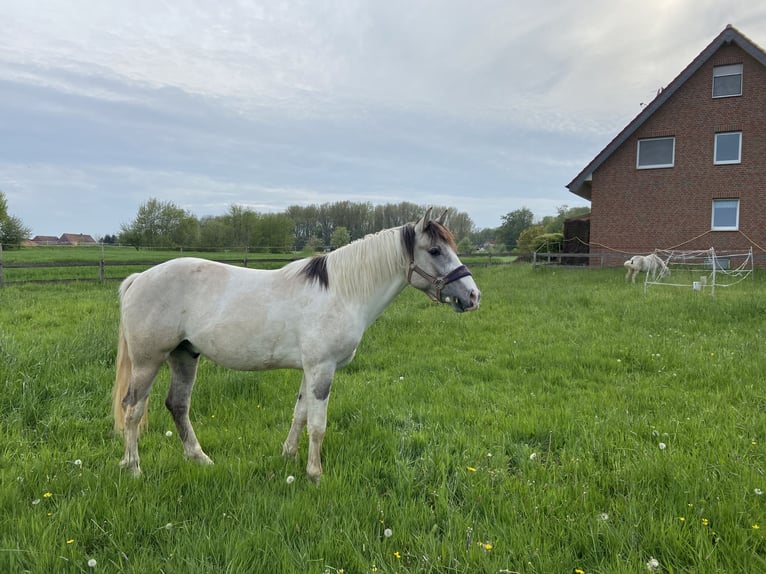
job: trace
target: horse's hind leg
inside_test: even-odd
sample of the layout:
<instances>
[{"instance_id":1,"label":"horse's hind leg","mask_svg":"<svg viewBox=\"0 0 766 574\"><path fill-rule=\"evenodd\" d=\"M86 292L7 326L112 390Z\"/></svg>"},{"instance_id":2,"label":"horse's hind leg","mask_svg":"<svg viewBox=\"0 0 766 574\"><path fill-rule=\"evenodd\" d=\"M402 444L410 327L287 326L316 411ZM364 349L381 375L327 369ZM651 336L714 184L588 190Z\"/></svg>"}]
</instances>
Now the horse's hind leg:
<instances>
[{"instance_id":1,"label":"horse's hind leg","mask_svg":"<svg viewBox=\"0 0 766 574\"><path fill-rule=\"evenodd\" d=\"M124 456L120 463L120 467L128 469L134 476L139 476L141 472L139 461L138 444L139 424L144 414L146 409L149 392L160 365L159 364L145 367L133 365L131 379L126 396L122 400L124 415L124 433L125 451Z\"/></svg>"},{"instance_id":2,"label":"horse's hind leg","mask_svg":"<svg viewBox=\"0 0 766 574\"><path fill-rule=\"evenodd\" d=\"M306 385L306 377L304 373L294 409L294 413L290 430L286 439L283 445L282 455L286 457L293 458L297 457L300 436L307 422L307 410Z\"/></svg>"},{"instance_id":3,"label":"horse's hind leg","mask_svg":"<svg viewBox=\"0 0 766 574\"><path fill-rule=\"evenodd\" d=\"M168 359L168 363L171 371L171 380L169 390L165 404L172 415L176 428L183 445L185 456L198 461L202 464L213 464L213 462L202 450L190 421L189 416L190 401L197 370L199 355L186 344L182 344L171 353Z\"/></svg>"}]
</instances>

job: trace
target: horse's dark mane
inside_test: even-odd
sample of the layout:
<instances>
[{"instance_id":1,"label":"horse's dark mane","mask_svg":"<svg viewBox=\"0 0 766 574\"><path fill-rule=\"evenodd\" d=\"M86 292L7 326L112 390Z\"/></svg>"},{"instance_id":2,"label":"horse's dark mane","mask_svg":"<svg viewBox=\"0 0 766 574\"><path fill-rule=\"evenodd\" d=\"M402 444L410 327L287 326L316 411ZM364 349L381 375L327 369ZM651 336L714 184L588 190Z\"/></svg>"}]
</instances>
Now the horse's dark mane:
<instances>
[{"instance_id":1,"label":"horse's dark mane","mask_svg":"<svg viewBox=\"0 0 766 574\"><path fill-rule=\"evenodd\" d=\"M449 244L452 249L457 253L457 248L452 233L442 224L432 219L425 225L424 232L432 242L443 241ZM410 260L414 259L415 236L415 224L409 223L402 228L402 241L404 249Z\"/></svg>"},{"instance_id":2,"label":"horse's dark mane","mask_svg":"<svg viewBox=\"0 0 766 574\"><path fill-rule=\"evenodd\" d=\"M311 257L301 271L301 274L306 278L309 283L314 282L318 282L326 290L329 286L329 277L327 269L327 261L325 255Z\"/></svg>"}]
</instances>

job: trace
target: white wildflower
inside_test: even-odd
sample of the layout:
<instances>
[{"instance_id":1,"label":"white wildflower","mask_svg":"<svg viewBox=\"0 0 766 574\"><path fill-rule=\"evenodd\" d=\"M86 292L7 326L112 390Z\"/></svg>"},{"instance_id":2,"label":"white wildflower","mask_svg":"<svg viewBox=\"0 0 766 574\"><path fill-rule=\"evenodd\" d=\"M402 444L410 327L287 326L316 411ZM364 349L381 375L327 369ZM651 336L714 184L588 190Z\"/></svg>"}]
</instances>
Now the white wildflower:
<instances>
[{"instance_id":1,"label":"white wildflower","mask_svg":"<svg viewBox=\"0 0 766 574\"><path fill-rule=\"evenodd\" d=\"M294 482L295 478L293 475L288 475L286 479L287 484L291 484Z\"/></svg>"},{"instance_id":2,"label":"white wildflower","mask_svg":"<svg viewBox=\"0 0 766 574\"><path fill-rule=\"evenodd\" d=\"M760 488L755 488L754 491L755 494L760 496L761 494L762 496L763 492Z\"/></svg>"},{"instance_id":3,"label":"white wildflower","mask_svg":"<svg viewBox=\"0 0 766 574\"><path fill-rule=\"evenodd\" d=\"M650 557L649 561L646 564L648 570L652 572L656 571L660 568L660 564L658 560L654 557Z\"/></svg>"},{"instance_id":4,"label":"white wildflower","mask_svg":"<svg viewBox=\"0 0 766 574\"><path fill-rule=\"evenodd\" d=\"M93 568L94 568L97 566L97 562L95 559L91 558L92 559L89 559L87 563L88 567Z\"/></svg>"},{"instance_id":5,"label":"white wildflower","mask_svg":"<svg viewBox=\"0 0 766 574\"><path fill-rule=\"evenodd\" d=\"M665 443L661 442L658 445L659 449L661 450L665 450L667 447L667 445Z\"/></svg>"},{"instance_id":6,"label":"white wildflower","mask_svg":"<svg viewBox=\"0 0 766 574\"><path fill-rule=\"evenodd\" d=\"M393 533L391 529L390 528L386 528L384 531L384 535L387 539L388 538L392 537Z\"/></svg>"},{"instance_id":7,"label":"white wildflower","mask_svg":"<svg viewBox=\"0 0 766 574\"><path fill-rule=\"evenodd\" d=\"M173 432L169 430L165 433L166 438L167 437L171 437L173 436Z\"/></svg>"}]
</instances>

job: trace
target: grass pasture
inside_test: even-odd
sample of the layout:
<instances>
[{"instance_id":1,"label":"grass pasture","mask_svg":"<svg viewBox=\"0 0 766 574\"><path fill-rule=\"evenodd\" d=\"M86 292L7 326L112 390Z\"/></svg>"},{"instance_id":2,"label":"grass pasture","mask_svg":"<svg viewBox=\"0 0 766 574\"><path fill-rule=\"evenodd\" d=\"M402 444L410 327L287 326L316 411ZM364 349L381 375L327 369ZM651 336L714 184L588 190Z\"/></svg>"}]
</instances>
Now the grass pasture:
<instances>
[{"instance_id":1,"label":"grass pasture","mask_svg":"<svg viewBox=\"0 0 766 574\"><path fill-rule=\"evenodd\" d=\"M317 487L305 478L306 437L297 463L280 457L301 375L290 371L251 373L228 371L203 360L192 404L192 419L203 447L217 464L204 468L185 460L170 417L162 405L168 383L165 369L156 382L150 407L150 429L140 442L144 476L134 480L118 469L123 443L111 434L110 400L117 327L116 284L9 285L0 291L0 572L81 572L488 573L703 573L766 572L766 398L763 345L766 286L763 274L710 296L687 290L624 284L623 270L539 269L516 265L473 269L483 293L480 311L459 316L408 287L366 334L353 363L335 376L323 456L325 474Z\"/></svg>"}]
</instances>

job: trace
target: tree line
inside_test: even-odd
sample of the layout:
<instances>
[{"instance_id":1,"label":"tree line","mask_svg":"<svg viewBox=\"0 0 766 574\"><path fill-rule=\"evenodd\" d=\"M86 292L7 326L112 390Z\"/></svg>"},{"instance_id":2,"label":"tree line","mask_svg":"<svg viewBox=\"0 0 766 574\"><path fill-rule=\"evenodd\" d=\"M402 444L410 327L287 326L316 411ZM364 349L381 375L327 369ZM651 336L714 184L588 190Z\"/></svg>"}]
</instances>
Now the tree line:
<instances>
[{"instance_id":1,"label":"tree line","mask_svg":"<svg viewBox=\"0 0 766 574\"><path fill-rule=\"evenodd\" d=\"M346 201L303 206L293 205L281 213L260 213L242 205L231 205L224 215L199 217L169 201L152 198L140 206L133 220L123 225L118 233L101 238L104 243L118 243L141 248L228 248L270 252L315 251L338 247L371 233L415 221L421 217L427 207L409 202L379 205ZM527 253L561 243L564 220L588 212L588 207L570 208L563 204L557 210L557 215L536 220L532 211L524 207L501 216L501 226L494 228L477 229L469 215L453 208L435 207L437 214L447 208L449 226L455 237L460 253L469 253L477 249ZM9 247L17 246L30 235L30 230L19 218L9 214L6 196L0 190L0 244Z\"/></svg>"},{"instance_id":2,"label":"tree line","mask_svg":"<svg viewBox=\"0 0 766 574\"><path fill-rule=\"evenodd\" d=\"M373 232L415 221L425 212L425 207L409 202L381 205L345 201L306 206L292 205L284 213L260 213L242 205L232 205L224 215L199 217L169 201L163 201L153 198L140 206L134 220L121 226L119 234L104 239L136 247L197 248L243 248L272 252L319 250L338 247ZM458 241L469 237L474 230L474 223L468 215L453 208L441 207L434 211L447 209L450 228Z\"/></svg>"}]
</instances>

